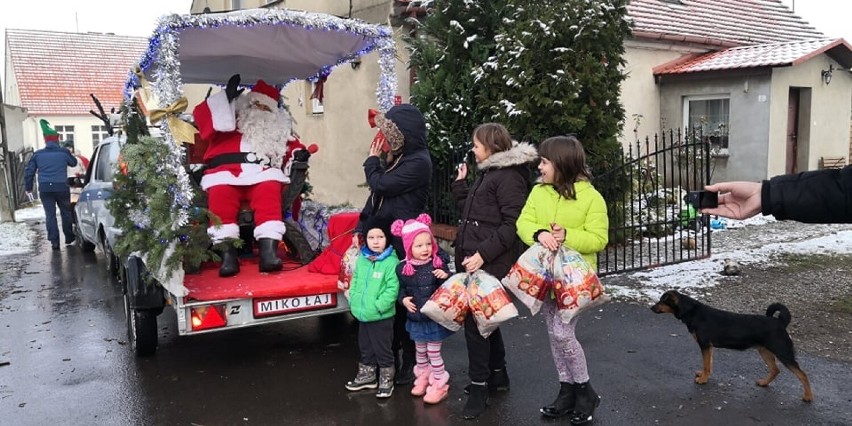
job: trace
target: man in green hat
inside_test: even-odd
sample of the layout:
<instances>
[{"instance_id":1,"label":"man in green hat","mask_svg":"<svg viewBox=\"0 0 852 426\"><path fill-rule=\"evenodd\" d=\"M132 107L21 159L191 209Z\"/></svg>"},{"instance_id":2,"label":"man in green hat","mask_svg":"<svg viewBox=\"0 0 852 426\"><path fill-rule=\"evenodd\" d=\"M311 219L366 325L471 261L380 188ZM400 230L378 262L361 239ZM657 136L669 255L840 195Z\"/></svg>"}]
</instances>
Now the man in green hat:
<instances>
[{"instance_id":1,"label":"man in green hat","mask_svg":"<svg viewBox=\"0 0 852 426\"><path fill-rule=\"evenodd\" d=\"M53 250L59 250L59 232L56 217L56 208L59 207L65 241L69 245L75 242L75 237L72 224L72 215L70 201L70 190L67 179L67 167L77 165L77 159L66 149L59 146L59 135L46 120L42 119L40 123L45 142L45 148L38 150L34 153L25 170L25 190L30 197L33 189L34 177L38 174L39 197L42 203L45 213L47 233Z\"/></svg>"}]
</instances>

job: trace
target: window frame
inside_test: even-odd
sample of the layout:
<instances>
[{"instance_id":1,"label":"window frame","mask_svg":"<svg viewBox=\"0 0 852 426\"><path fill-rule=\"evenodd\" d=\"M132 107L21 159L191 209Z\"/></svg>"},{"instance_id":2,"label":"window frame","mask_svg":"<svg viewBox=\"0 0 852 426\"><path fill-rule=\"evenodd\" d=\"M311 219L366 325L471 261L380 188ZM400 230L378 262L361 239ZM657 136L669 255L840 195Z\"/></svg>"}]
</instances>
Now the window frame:
<instances>
[{"instance_id":1,"label":"window frame","mask_svg":"<svg viewBox=\"0 0 852 426\"><path fill-rule=\"evenodd\" d=\"M109 137L107 126L103 125L91 125L92 146L96 146L107 138Z\"/></svg>"},{"instance_id":2,"label":"window frame","mask_svg":"<svg viewBox=\"0 0 852 426\"><path fill-rule=\"evenodd\" d=\"M729 141L731 117L731 95L728 93L715 93L717 94L697 95L687 95L683 96L682 109L682 122L683 128L692 133L693 129L690 125L690 102L701 101L727 101L727 116L724 123L726 131L724 135L714 135L712 130L702 133L705 142L710 142L711 148L717 151L721 154L726 154L729 147ZM702 127L702 130L707 130Z\"/></svg>"},{"instance_id":3,"label":"window frame","mask_svg":"<svg viewBox=\"0 0 852 426\"><path fill-rule=\"evenodd\" d=\"M75 140L74 134L75 135L75 125L57 125L53 128L59 136L59 142L68 142L70 136L70 142Z\"/></svg>"}]
</instances>

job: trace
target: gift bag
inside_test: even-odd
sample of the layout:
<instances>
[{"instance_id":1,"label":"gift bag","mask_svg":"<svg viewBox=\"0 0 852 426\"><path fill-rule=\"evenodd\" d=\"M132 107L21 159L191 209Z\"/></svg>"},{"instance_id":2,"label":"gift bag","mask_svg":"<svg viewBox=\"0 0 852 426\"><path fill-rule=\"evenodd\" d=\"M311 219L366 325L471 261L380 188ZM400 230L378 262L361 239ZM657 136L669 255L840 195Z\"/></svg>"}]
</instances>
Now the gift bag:
<instances>
[{"instance_id":1,"label":"gift bag","mask_svg":"<svg viewBox=\"0 0 852 426\"><path fill-rule=\"evenodd\" d=\"M555 253L548 250L539 244L535 244L525 251L519 258L502 281L503 286L515 295L534 315L538 313L545 298L548 294L552 277L551 271Z\"/></svg>"},{"instance_id":2,"label":"gift bag","mask_svg":"<svg viewBox=\"0 0 852 426\"><path fill-rule=\"evenodd\" d=\"M457 331L462 327L466 315L469 309L468 294L465 283L468 273L459 273L451 276L437 289L421 309L421 313L425 315L442 326L452 331Z\"/></svg>"},{"instance_id":3,"label":"gift bag","mask_svg":"<svg viewBox=\"0 0 852 426\"><path fill-rule=\"evenodd\" d=\"M344 296L349 300L349 290L356 265L357 257L359 256L360 252L359 248L355 246L351 246L344 254L341 259L341 265L339 270L337 283L338 285L338 289L344 292Z\"/></svg>"},{"instance_id":4,"label":"gift bag","mask_svg":"<svg viewBox=\"0 0 852 426\"><path fill-rule=\"evenodd\" d=\"M553 262L553 276L552 287L556 300L557 310L563 322L567 323L577 315L585 310L609 301L609 297L604 291L603 285L591 265L577 252L563 247L556 252Z\"/></svg>"},{"instance_id":5,"label":"gift bag","mask_svg":"<svg viewBox=\"0 0 852 426\"><path fill-rule=\"evenodd\" d=\"M487 338L499 325L507 320L517 316L518 312L506 290L502 288L500 280L481 270L470 274L467 281L467 290L470 309L480 334L483 338Z\"/></svg>"}]
</instances>

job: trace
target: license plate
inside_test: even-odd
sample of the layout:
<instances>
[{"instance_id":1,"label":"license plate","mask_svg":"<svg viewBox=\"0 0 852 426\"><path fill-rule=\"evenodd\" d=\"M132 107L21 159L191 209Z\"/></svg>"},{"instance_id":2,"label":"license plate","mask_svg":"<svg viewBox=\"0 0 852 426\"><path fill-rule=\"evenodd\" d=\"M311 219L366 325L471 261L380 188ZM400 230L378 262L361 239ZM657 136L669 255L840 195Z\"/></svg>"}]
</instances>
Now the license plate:
<instances>
[{"instance_id":1,"label":"license plate","mask_svg":"<svg viewBox=\"0 0 852 426\"><path fill-rule=\"evenodd\" d=\"M312 295L281 298L276 298L254 299L254 317L272 316L306 311L323 309L337 306L336 299L337 293L329 293L327 294Z\"/></svg>"}]
</instances>

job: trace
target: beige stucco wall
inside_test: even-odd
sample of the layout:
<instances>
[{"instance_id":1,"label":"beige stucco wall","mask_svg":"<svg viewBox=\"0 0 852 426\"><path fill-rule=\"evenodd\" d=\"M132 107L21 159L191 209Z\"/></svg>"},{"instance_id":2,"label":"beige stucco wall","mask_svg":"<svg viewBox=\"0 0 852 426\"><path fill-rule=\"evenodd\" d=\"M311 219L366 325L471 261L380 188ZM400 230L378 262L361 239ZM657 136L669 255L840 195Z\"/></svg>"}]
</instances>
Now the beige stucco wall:
<instances>
[{"instance_id":1,"label":"beige stucco wall","mask_svg":"<svg viewBox=\"0 0 852 426\"><path fill-rule=\"evenodd\" d=\"M679 123L661 122L660 109L660 93L653 74L653 68L699 50L673 45L669 43L655 43L627 40L625 44L625 64L624 71L627 77L622 84L620 98L625 110L625 122L619 140L625 146L635 141L637 136L643 141L647 136L653 139L654 134L672 127L678 127Z\"/></svg>"},{"instance_id":2,"label":"beige stucco wall","mask_svg":"<svg viewBox=\"0 0 852 426\"><path fill-rule=\"evenodd\" d=\"M811 88L810 105L800 105L800 111L810 110L810 118L807 129L800 128L800 132L808 132L810 142L805 146L807 155L798 157L807 161L807 170L817 170L819 157L846 157L849 150L849 137L847 129L852 93L852 77L849 72L839 70L840 66L826 55L820 55L801 64L790 67L775 68L772 73L770 124L768 155L767 177L784 173L786 164L786 146L787 114L789 91L790 87ZM831 82L828 86L822 82L821 71L829 68L830 63L835 69ZM804 170L804 163L800 163L800 169Z\"/></svg>"},{"instance_id":3,"label":"beige stucco wall","mask_svg":"<svg viewBox=\"0 0 852 426\"><path fill-rule=\"evenodd\" d=\"M90 158L93 151L93 144L92 139L91 126L96 125L103 125L103 122L92 116L32 116L23 121L23 125L24 143L37 149L44 147L44 141L42 132L38 121L43 118L47 119L53 127L60 126L74 126L74 145L85 157Z\"/></svg>"}]
</instances>

